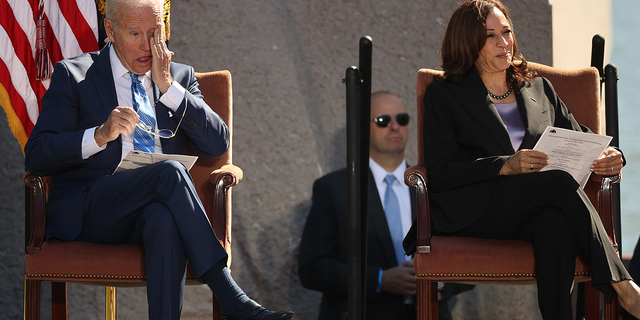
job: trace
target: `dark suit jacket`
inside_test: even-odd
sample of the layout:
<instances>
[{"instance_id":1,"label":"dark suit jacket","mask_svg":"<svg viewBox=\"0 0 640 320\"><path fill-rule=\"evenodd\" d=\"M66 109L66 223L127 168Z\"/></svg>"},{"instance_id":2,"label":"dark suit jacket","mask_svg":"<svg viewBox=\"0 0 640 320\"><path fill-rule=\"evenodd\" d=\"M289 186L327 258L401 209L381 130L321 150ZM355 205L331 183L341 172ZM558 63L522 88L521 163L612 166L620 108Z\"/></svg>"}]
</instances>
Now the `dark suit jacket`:
<instances>
[{"instance_id":1,"label":"dark suit jacket","mask_svg":"<svg viewBox=\"0 0 640 320\"><path fill-rule=\"evenodd\" d=\"M100 51L85 54L59 62L55 67L50 87L42 99L42 111L25 147L25 162L27 170L38 175L53 174L54 180L49 192L46 236L72 241L79 234L82 223L83 206L86 193L96 180L113 172L121 159L122 147L121 138L108 143L106 149L83 161L81 150L82 139L85 129L101 125L106 121L110 113L118 104L109 57L109 45ZM163 153L186 154L188 142L201 156L214 157L222 155L229 146L229 130L220 117L203 101L194 76L194 68L181 64L171 63L172 78L186 89L185 99L174 114L160 102L155 105L158 128L175 129L186 105L186 113L175 138L161 139ZM160 90L154 85L155 101L160 99Z\"/></svg>"},{"instance_id":2,"label":"dark suit jacket","mask_svg":"<svg viewBox=\"0 0 640 320\"><path fill-rule=\"evenodd\" d=\"M299 256L299 276L303 286L323 293L319 319L339 319L340 314L347 311L348 244L347 215L347 170L343 169L329 174L317 180L313 186L312 206L307 219L301 240ZM384 270L398 266L386 218L373 175L369 171L368 210L367 275L366 281L367 299L366 319L394 320L404 309L404 296L391 294L386 292L376 293L379 269ZM415 218L415 190L410 188L412 214Z\"/></svg>"},{"instance_id":3,"label":"dark suit jacket","mask_svg":"<svg viewBox=\"0 0 640 320\"><path fill-rule=\"evenodd\" d=\"M424 156L430 191L431 216L437 230L448 232L458 231L472 224L483 214L493 193L493 186L500 177L499 171L508 158L515 153L508 132L487 92L486 88L478 74L473 71L466 81L458 84L447 81L435 82L428 86L425 93L424 134ZM554 91L552 85L546 78L537 77L529 84L516 91L516 99L526 127L526 131L520 149L532 149L547 126L553 126L575 130L588 131L588 128L580 126Z\"/></svg>"}]
</instances>

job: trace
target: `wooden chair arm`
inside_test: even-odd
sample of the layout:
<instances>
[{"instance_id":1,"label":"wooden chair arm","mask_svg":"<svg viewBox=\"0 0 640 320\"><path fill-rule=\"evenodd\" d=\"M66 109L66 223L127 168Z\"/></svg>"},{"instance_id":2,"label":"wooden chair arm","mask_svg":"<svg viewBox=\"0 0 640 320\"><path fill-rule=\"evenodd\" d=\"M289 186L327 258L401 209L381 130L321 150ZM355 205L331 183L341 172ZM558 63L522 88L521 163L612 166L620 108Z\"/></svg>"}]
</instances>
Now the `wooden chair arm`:
<instances>
[{"instance_id":1,"label":"wooden chair arm","mask_svg":"<svg viewBox=\"0 0 640 320\"><path fill-rule=\"evenodd\" d=\"M30 197L27 210L28 210L29 228L30 229L25 231L28 232L29 242L26 248L27 253L31 254L39 251L44 241L46 222L46 203L47 199L46 186L52 182L53 178L52 176L40 176L32 174L28 171L24 173L23 179L26 186L31 188Z\"/></svg>"},{"instance_id":2,"label":"wooden chair arm","mask_svg":"<svg viewBox=\"0 0 640 320\"><path fill-rule=\"evenodd\" d=\"M243 171L238 167L234 165L225 165L218 169L213 171L210 176L210 181L216 185L221 181L228 188L237 185L243 177Z\"/></svg>"},{"instance_id":3,"label":"wooden chair arm","mask_svg":"<svg viewBox=\"0 0 640 320\"><path fill-rule=\"evenodd\" d=\"M427 173L426 168L422 165L416 165L409 168L405 171L405 183L410 186L414 187L416 190L417 226L417 244L416 253L429 253L430 249L432 235L427 183Z\"/></svg>"},{"instance_id":4,"label":"wooden chair arm","mask_svg":"<svg viewBox=\"0 0 640 320\"><path fill-rule=\"evenodd\" d=\"M613 211L613 192L614 190L613 185L619 183L621 180L621 174L610 176L603 176L599 192L600 201L599 202L600 208L598 209L600 216L607 219L602 221L605 227L605 230L610 231L609 236L615 249L618 250L618 245L616 239L616 233L615 226L617 225L615 222L616 218Z\"/></svg>"},{"instance_id":5,"label":"wooden chair arm","mask_svg":"<svg viewBox=\"0 0 640 320\"><path fill-rule=\"evenodd\" d=\"M214 170L210 175L209 180L215 188L215 192L213 196L213 217L210 216L211 222L217 237L228 252L230 253L231 235L231 213L230 188L238 184L243 177L243 171L238 167L234 165L223 165L220 169ZM229 255L228 266L231 262L231 255Z\"/></svg>"}]
</instances>

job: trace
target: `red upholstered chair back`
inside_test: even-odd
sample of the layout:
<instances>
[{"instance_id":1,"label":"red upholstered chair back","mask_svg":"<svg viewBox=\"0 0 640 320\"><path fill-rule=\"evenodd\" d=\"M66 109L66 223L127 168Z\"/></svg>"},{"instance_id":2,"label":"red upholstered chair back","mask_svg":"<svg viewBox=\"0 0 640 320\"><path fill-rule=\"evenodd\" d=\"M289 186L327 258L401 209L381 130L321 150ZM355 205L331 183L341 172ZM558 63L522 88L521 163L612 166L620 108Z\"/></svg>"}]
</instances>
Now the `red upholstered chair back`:
<instances>
[{"instance_id":1,"label":"red upholstered chair back","mask_svg":"<svg viewBox=\"0 0 640 320\"><path fill-rule=\"evenodd\" d=\"M436 80L437 77L442 77L444 73L443 71L428 69L419 69L417 77L417 113L418 133L417 138L418 160L418 164L424 165L424 154L423 149L424 145L423 136L422 131L423 133L424 104L424 97L427 86Z\"/></svg>"},{"instance_id":2,"label":"red upholstered chair back","mask_svg":"<svg viewBox=\"0 0 640 320\"><path fill-rule=\"evenodd\" d=\"M231 190L228 191L224 200L215 198L216 186L215 181L211 181L210 176L213 170L224 168L233 168L232 161L233 117L233 100L231 75L229 71L216 71L218 72L196 73L196 78L200 85L200 89L205 101L225 122L229 128L230 132L230 146L227 152L218 158L206 158L200 157L190 171L200 198L205 208L209 208L215 212L221 212L227 214L209 217L215 232L218 238L226 249L229 255L229 264L231 260L230 244L231 240ZM237 169L235 174L240 180L243 174ZM225 207L214 208L216 205ZM191 154L198 154L192 151Z\"/></svg>"},{"instance_id":3,"label":"red upholstered chair back","mask_svg":"<svg viewBox=\"0 0 640 320\"><path fill-rule=\"evenodd\" d=\"M529 66L532 70L536 71L538 75L547 78L551 82L556 92L579 123L587 127L595 133L601 133L600 122L600 77L597 69L592 67L573 70L568 70L551 67L541 64L530 62Z\"/></svg>"},{"instance_id":4,"label":"red upholstered chair back","mask_svg":"<svg viewBox=\"0 0 640 320\"><path fill-rule=\"evenodd\" d=\"M417 76L418 165L406 170L405 179L408 185L416 187L417 193L417 252L414 259L416 268L418 320L438 319L437 282L455 282L479 284L522 284L535 282L535 269L532 245L526 242L514 240L498 240L440 236L431 235L427 173L424 164L423 140L424 94L428 85L443 74L442 70L420 69ZM549 79L560 97L578 122L588 127L595 133L600 133L600 85L598 71L594 68L587 68L576 70L564 70L550 67L535 63L530 63L531 69ZM603 179L594 176L585 189L590 199L599 212L610 238L613 236L611 185L618 181L619 175ZM600 295L595 289L587 288L587 319L599 318ZM590 279L590 267L580 256L576 262L575 281L586 281ZM607 311L607 319L615 319L616 301L607 299L605 303Z\"/></svg>"}]
</instances>

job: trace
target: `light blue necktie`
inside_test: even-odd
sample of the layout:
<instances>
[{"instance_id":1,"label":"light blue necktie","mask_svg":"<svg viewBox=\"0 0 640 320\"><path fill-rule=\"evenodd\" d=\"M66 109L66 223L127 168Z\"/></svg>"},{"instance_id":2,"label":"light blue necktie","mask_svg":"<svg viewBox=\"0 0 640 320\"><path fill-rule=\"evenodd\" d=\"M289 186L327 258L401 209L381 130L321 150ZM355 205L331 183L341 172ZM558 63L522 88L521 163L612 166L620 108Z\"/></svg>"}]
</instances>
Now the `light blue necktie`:
<instances>
[{"instance_id":1,"label":"light blue necktie","mask_svg":"<svg viewBox=\"0 0 640 320\"><path fill-rule=\"evenodd\" d=\"M155 128L155 120L153 111L141 82L137 77L139 76L130 72L132 82L131 87L134 109L140 117L140 121L153 128ZM134 149L145 152L154 153L154 139L151 134L136 127L134 135Z\"/></svg>"},{"instance_id":2,"label":"light blue necktie","mask_svg":"<svg viewBox=\"0 0 640 320\"><path fill-rule=\"evenodd\" d=\"M404 249L402 245L404 236L400 208L398 198L392 188L393 182L397 180L394 175L389 174L385 177L386 187L384 205L385 203L385 213L389 229L392 239L398 264L398 265L402 265L406 259L405 258Z\"/></svg>"}]
</instances>

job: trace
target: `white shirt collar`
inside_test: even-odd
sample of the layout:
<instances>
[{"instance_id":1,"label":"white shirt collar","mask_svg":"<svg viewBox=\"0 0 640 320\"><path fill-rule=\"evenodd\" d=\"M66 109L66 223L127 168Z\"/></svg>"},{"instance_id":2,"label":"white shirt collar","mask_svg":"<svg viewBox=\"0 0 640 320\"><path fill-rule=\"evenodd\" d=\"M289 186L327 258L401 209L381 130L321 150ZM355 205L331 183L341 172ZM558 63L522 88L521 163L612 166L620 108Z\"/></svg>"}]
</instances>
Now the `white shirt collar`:
<instances>
[{"instance_id":1,"label":"white shirt collar","mask_svg":"<svg viewBox=\"0 0 640 320\"><path fill-rule=\"evenodd\" d=\"M111 43L109 50L109 58L110 60L112 73L114 81L116 81L121 77L125 77L130 83L131 79L129 75L129 70L126 69L115 52L113 45ZM145 90L148 89L151 83L151 70L150 70L140 77L140 79Z\"/></svg>"},{"instance_id":2,"label":"white shirt collar","mask_svg":"<svg viewBox=\"0 0 640 320\"><path fill-rule=\"evenodd\" d=\"M406 163L406 159L403 159L402 163L392 172L388 172L377 163L371 158L369 158L369 166L375 180L377 184L383 182L385 178L388 174L393 174L401 185L404 185L404 173L407 167Z\"/></svg>"}]
</instances>

